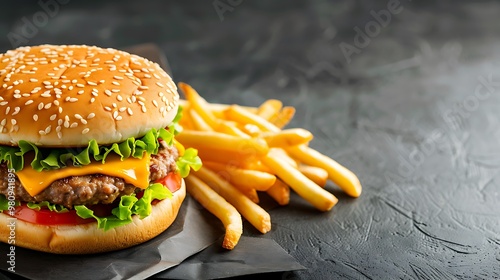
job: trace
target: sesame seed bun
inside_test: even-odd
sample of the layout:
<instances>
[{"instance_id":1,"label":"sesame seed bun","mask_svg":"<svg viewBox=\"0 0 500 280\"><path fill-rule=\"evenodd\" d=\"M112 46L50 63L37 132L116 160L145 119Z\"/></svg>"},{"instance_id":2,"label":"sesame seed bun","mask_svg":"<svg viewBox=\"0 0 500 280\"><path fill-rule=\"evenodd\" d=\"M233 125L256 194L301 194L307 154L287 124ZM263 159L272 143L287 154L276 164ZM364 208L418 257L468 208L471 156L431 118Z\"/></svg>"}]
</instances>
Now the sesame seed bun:
<instances>
[{"instance_id":1,"label":"sesame seed bun","mask_svg":"<svg viewBox=\"0 0 500 280\"><path fill-rule=\"evenodd\" d=\"M132 216L133 222L127 225L119 227L106 231L97 228L96 222L78 225L69 225L47 226L30 223L17 219L15 226L15 245L30 249L46 252L60 254L85 254L107 252L127 248L147 241L155 237L164 231L172 224L176 217L183 201L186 195L186 189L184 180L182 180L181 188L173 193L173 197L169 199L165 199L153 205L152 213L143 219L141 219L136 215ZM0 241L7 243L10 232L8 225L12 217L0 212Z\"/></svg>"},{"instance_id":2,"label":"sesame seed bun","mask_svg":"<svg viewBox=\"0 0 500 280\"><path fill-rule=\"evenodd\" d=\"M167 73L161 69L159 65L141 57L118 50L87 46L65 46L44 45L32 47L22 47L0 55L0 145L16 145L21 140L29 141L39 146L54 147L69 147L86 146L91 139L95 139L99 144L109 144L123 141L130 137L140 137L153 128L165 127L170 124L177 112L179 96L175 85Z\"/></svg>"}]
</instances>

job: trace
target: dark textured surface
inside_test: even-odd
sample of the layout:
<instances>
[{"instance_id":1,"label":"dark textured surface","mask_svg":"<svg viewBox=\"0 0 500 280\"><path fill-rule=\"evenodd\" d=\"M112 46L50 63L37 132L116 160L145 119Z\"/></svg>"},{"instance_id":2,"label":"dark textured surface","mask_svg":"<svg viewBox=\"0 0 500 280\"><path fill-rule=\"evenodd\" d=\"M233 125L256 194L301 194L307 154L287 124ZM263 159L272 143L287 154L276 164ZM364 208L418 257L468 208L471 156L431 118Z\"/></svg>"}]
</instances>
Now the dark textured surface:
<instances>
[{"instance_id":1,"label":"dark textured surface","mask_svg":"<svg viewBox=\"0 0 500 280\"><path fill-rule=\"evenodd\" d=\"M379 29L372 29L372 39L362 41L355 30L373 26L374 14L396 1L243 1L219 17L212 1L188 1L181 5L163 1L80 1L69 1L28 40L29 45L44 43L81 43L120 48L146 42L157 43L168 57L175 80L189 83L210 101L256 105L269 98L278 98L297 108L297 114L290 126L306 127L315 134L314 147L332 157L358 174L365 190L359 199L348 198L333 185L328 187L340 200L329 213L319 213L298 197L293 197L291 205L271 210L273 230L262 237L274 239L308 270L268 275L273 278L292 279L384 279L393 278L416 279L491 279L500 277L500 177L499 114L500 64L498 31L500 3L493 1L403 1ZM30 1L4 1L0 10L0 50L13 48L6 35L10 32L21 32L23 16L30 20L42 8ZM354 45L356 37L359 48L347 60L339 46ZM245 235L260 236L247 223Z\"/></svg>"}]
</instances>

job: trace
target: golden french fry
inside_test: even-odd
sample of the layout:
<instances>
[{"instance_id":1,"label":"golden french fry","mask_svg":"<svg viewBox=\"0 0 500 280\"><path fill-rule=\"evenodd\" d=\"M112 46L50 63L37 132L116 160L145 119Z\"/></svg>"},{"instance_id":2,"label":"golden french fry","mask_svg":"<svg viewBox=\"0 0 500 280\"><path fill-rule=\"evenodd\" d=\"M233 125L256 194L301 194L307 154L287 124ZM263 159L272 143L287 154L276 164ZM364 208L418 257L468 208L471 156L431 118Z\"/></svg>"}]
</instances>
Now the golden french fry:
<instances>
[{"instance_id":1,"label":"golden french fry","mask_svg":"<svg viewBox=\"0 0 500 280\"><path fill-rule=\"evenodd\" d=\"M362 191L362 187L359 180L355 174L332 159L311 148L303 145L292 147L287 147L286 150L294 158L305 164L322 168L326 170L330 179L341 188L344 192L353 197L359 197Z\"/></svg>"},{"instance_id":2,"label":"golden french fry","mask_svg":"<svg viewBox=\"0 0 500 280\"><path fill-rule=\"evenodd\" d=\"M218 149L226 151L239 152L253 154L259 156L267 154L268 150L267 144L263 139L253 138L246 139L218 132L206 131L183 130L183 132L176 136L177 140L184 145L200 149Z\"/></svg>"},{"instance_id":3,"label":"golden french fry","mask_svg":"<svg viewBox=\"0 0 500 280\"><path fill-rule=\"evenodd\" d=\"M295 168L298 168L298 164L295 159L294 159L288 155L288 153L284 150L279 148L275 148L273 151L273 156L277 157L286 162Z\"/></svg>"},{"instance_id":4,"label":"golden french fry","mask_svg":"<svg viewBox=\"0 0 500 280\"><path fill-rule=\"evenodd\" d=\"M209 103L202 97L198 94L196 90L189 85L181 82L179 83L179 87L185 95L187 100L189 101L189 105L191 109L196 111L205 121L210 127L215 128L217 124L215 116L211 112L209 108Z\"/></svg>"},{"instance_id":5,"label":"golden french fry","mask_svg":"<svg viewBox=\"0 0 500 280\"><path fill-rule=\"evenodd\" d=\"M298 164L298 170L308 178L314 182L318 185L322 187L325 187L328 179L328 173L325 169L318 167L300 164L299 166Z\"/></svg>"},{"instance_id":6,"label":"golden french fry","mask_svg":"<svg viewBox=\"0 0 500 280\"><path fill-rule=\"evenodd\" d=\"M212 149L198 148L198 156L202 159L203 163L207 161L220 163L228 165L232 165L240 168L247 169L257 170L266 172L270 170L262 165L259 161L255 154L240 152L226 151L219 149ZM186 145L186 149L191 146Z\"/></svg>"},{"instance_id":7,"label":"golden french fry","mask_svg":"<svg viewBox=\"0 0 500 280\"><path fill-rule=\"evenodd\" d=\"M293 117L295 113L295 108L290 106L285 106L278 114L275 118L271 120L271 124L272 122L276 127L281 128L285 127L291 120Z\"/></svg>"},{"instance_id":8,"label":"golden french fry","mask_svg":"<svg viewBox=\"0 0 500 280\"><path fill-rule=\"evenodd\" d=\"M263 118L267 120L268 120L272 119L276 117L280 111L283 105L281 101L274 99L269 99L264 102L258 107L257 114L258 115Z\"/></svg>"},{"instance_id":9,"label":"golden french fry","mask_svg":"<svg viewBox=\"0 0 500 280\"><path fill-rule=\"evenodd\" d=\"M280 129L265 119L257 115L252 113L237 105L232 105L226 109L225 114L227 119L232 120L244 125L247 124L252 124L258 127L262 131L280 132Z\"/></svg>"},{"instance_id":10,"label":"golden french fry","mask_svg":"<svg viewBox=\"0 0 500 280\"><path fill-rule=\"evenodd\" d=\"M251 124L245 124L240 126L243 132L253 137L255 137L259 136L262 132L258 126Z\"/></svg>"},{"instance_id":11,"label":"golden french fry","mask_svg":"<svg viewBox=\"0 0 500 280\"><path fill-rule=\"evenodd\" d=\"M242 234L243 228L241 215L233 206L197 177L191 174L185 180L188 193L206 209L218 218L223 224L226 230L222 246L227 249L232 250L238 242Z\"/></svg>"},{"instance_id":12,"label":"golden french fry","mask_svg":"<svg viewBox=\"0 0 500 280\"><path fill-rule=\"evenodd\" d=\"M222 172L226 174L225 179L235 186L239 187L243 187L249 189L254 189L258 191L266 191L275 183L276 179L275 175L260 171L255 170L245 169L239 168L233 165L214 162L205 162L204 160L203 165L212 170L218 173Z\"/></svg>"},{"instance_id":13,"label":"golden french fry","mask_svg":"<svg viewBox=\"0 0 500 280\"><path fill-rule=\"evenodd\" d=\"M234 136L238 136L242 138L251 138L250 136L242 131L235 125L231 124L227 121L222 121L218 123L217 131L219 132Z\"/></svg>"},{"instance_id":14,"label":"golden french fry","mask_svg":"<svg viewBox=\"0 0 500 280\"><path fill-rule=\"evenodd\" d=\"M223 118L224 112L230 105L226 104L214 103L207 103L208 107L212 113L212 114L218 118ZM257 114L258 108L256 107L238 105L240 106L246 110L252 113ZM190 105L190 101L189 101L185 99L179 99L179 104L185 108L185 107Z\"/></svg>"},{"instance_id":15,"label":"golden french fry","mask_svg":"<svg viewBox=\"0 0 500 280\"><path fill-rule=\"evenodd\" d=\"M294 128L292 129L288 129L282 130L278 132L263 132L260 136L268 143L269 147L276 147L295 146L307 143L313 139L312 133L304 129L300 128Z\"/></svg>"},{"instance_id":16,"label":"golden french fry","mask_svg":"<svg viewBox=\"0 0 500 280\"><path fill-rule=\"evenodd\" d=\"M204 131L213 131L213 129L195 110L189 110L188 113L190 116L195 130Z\"/></svg>"},{"instance_id":17,"label":"golden french fry","mask_svg":"<svg viewBox=\"0 0 500 280\"><path fill-rule=\"evenodd\" d=\"M201 167L198 171L194 172L196 176L201 179L211 187L215 191L223 197L237 209L242 215L247 220L258 230L262 233L268 232L271 228L270 215L263 209L260 206L253 202L246 196L228 182L219 177L217 174L205 167Z\"/></svg>"},{"instance_id":18,"label":"golden french fry","mask_svg":"<svg viewBox=\"0 0 500 280\"><path fill-rule=\"evenodd\" d=\"M290 189L282 180L278 179L277 179L273 185L272 187L267 190L267 194L273 198L278 204L283 206L288 204L290 199Z\"/></svg>"},{"instance_id":19,"label":"golden french fry","mask_svg":"<svg viewBox=\"0 0 500 280\"><path fill-rule=\"evenodd\" d=\"M274 155L274 150L277 148L271 148L268 155L262 158L263 163L275 171L278 177L288 185L303 198L309 202L321 211L328 211L339 201L335 196L319 186L309 179L294 167L288 164Z\"/></svg>"}]
</instances>

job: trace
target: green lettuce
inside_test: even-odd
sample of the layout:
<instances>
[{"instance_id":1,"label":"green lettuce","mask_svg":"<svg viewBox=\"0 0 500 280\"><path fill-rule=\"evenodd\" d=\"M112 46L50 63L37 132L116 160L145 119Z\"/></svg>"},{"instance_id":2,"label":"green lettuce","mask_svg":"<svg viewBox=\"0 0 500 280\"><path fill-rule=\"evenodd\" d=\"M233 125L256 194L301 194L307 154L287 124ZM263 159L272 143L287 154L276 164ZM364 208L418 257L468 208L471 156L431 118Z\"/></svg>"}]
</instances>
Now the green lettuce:
<instances>
[{"instance_id":1,"label":"green lettuce","mask_svg":"<svg viewBox=\"0 0 500 280\"><path fill-rule=\"evenodd\" d=\"M180 106L174 119L167 129L162 128L149 130L144 136L138 139L131 137L120 143L116 143L106 146L99 146L95 140L91 140L86 147L76 148L44 148L38 147L33 143L22 140L18 142L18 147L6 146L0 145L0 162L7 162L9 168L20 172L24 167L24 155L30 152L34 152L34 158L30 163L33 169L39 171L57 169L65 167L70 163L74 166L88 165L92 160L105 162L106 157L112 153L118 155L122 159L132 157L141 159L145 151L149 154L157 154L159 147L159 139L165 141L168 145L172 145L174 136L181 132L183 128L178 124L182 116L182 107Z\"/></svg>"},{"instance_id":2,"label":"green lettuce","mask_svg":"<svg viewBox=\"0 0 500 280\"><path fill-rule=\"evenodd\" d=\"M95 215L93 211L84 205L79 205L74 207L78 216L85 219L92 218L96 220L99 228L105 231L128 224L132 222L132 215L139 215L141 219L142 219L150 215L152 211L152 201L156 199L161 200L172 197L170 190L161 184L157 183L154 183L144 190L143 196L138 200L135 194L122 196L120 199L119 205L111 211L112 215L104 217L99 217Z\"/></svg>"},{"instance_id":3,"label":"green lettuce","mask_svg":"<svg viewBox=\"0 0 500 280\"><path fill-rule=\"evenodd\" d=\"M36 203L34 202L28 202L26 206L31 209L38 210L40 210L45 207L51 211L53 211L59 213L67 212L70 210L68 209L62 205L56 204L51 203L47 201L43 201L41 202Z\"/></svg>"},{"instance_id":4,"label":"green lettuce","mask_svg":"<svg viewBox=\"0 0 500 280\"><path fill-rule=\"evenodd\" d=\"M169 130L162 128L158 130L153 128L146 133L142 138L138 139L131 137L120 143L115 143L109 146L99 146L95 140L91 140L85 148L53 148L47 149L38 147L33 143L23 140L19 141L19 147L0 146L0 162L7 162L9 168L18 171L23 169L24 165L24 155L30 152L34 152L34 158L31 163L32 168L38 171L57 169L64 168L69 162L74 166L88 165L94 160L104 163L107 156L112 153L118 155L122 159L132 157L141 159L145 152L149 154L157 154L159 147L159 139L164 140L167 144L171 145L173 140L174 134Z\"/></svg>"},{"instance_id":5,"label":"green lettuce","mask_svg":"<svg viewBox=\"0 0 500 280\"><path fill-rule=\"evenodd\" d=\"M202 167L202 163L201 159L197 156L198 151L197 150L192 148L187 148L184 153L183 156L179 157L177 161L176 160L177 170L183 179L189 175L190 169L197 171Z\"/></svg>"}]
</instances>

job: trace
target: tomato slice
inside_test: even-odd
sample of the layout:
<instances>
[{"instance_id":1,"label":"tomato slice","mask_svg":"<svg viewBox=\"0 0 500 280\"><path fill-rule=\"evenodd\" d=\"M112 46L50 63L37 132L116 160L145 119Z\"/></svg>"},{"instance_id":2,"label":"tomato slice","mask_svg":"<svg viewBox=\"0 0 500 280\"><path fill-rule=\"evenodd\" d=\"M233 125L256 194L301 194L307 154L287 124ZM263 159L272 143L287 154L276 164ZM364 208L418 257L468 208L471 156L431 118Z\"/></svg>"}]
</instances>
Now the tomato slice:
<instances>
[{"instance_id":1,"label":"tomato slice","mask_svg":"<svg viewBox=\"0 0 500 280\"><path fill-rule=\"evenodd\" d=\"M182 180L180 174L174 172L170 172L164 177L155 181L156 183L160 183L165 186L173 193L178 190L180 189Z\"/></svg>"},{"instance_id":2,"label":"tomato slice","mask_svg":"<svg viewBox=\"0 0 500 280\"><path fill-rule=\"evenodd\" d=\"M96 221L93 219L84 219L78 216L75 210L70 210L67 212L60 212L60 213L44 209L37 210L31 209L24 204L23 204L15 208L13 217L28 222L41 225L70 225L90 223Z\"/></svg>"},{"instance_id":3,"label":"tomato slice","mask_svg":"<svg viewBox=\"0 0 500 280\"><path fill-rule=\"evenodd\" d=\"M55 212L47 209L35 210L28 207L24 203L15 208L13 217L28 222L41 225L74 225L90 223L96 221L93 219L84 219L78 216L75 210L70 210L67 212ZM171 172L166 176L154 182L160 183L169 189L172 193L180 189L182 179L178 173ZM113 208L117 206L114 202L113 204L101 204L89 206L90 209L94 211L95 214L100 217L104 217L110 215ZM142 197L142 192L137 194L137 198Z\"/></svg>"}]
</instances>

